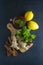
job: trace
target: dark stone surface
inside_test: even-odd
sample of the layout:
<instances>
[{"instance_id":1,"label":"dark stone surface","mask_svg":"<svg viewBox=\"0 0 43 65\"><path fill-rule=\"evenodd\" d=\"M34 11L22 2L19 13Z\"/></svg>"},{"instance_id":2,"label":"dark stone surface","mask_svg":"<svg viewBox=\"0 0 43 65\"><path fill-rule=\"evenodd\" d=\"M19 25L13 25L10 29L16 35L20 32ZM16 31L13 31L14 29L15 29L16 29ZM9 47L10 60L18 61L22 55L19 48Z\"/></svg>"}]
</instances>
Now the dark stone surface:
<instances>
[{"instance_id":1,"label":"dark stone surface","mask_svg":"<svg viewBox=\"0 0 43 65\"><path fill-rule=\"evenodd\" d=\"M43 65L43 1L41 0L0 0L0 65ZM7 38L10 33L7 29L6 26L6 25L9 21L11 17L12 18L18 15L22 15L27 11L30 10L32 10L33 11L35 15L33 20L37 21L39 23L40 27L40 29L36 31L33 31L37 36L35 40L34 41L34 45L30 50L23 54L18 53L20 54L16 57L9 56L8 58L6 55L6 51L4 47L5 41L6 39L7 41Z\"/></svg>"}]
</instances>

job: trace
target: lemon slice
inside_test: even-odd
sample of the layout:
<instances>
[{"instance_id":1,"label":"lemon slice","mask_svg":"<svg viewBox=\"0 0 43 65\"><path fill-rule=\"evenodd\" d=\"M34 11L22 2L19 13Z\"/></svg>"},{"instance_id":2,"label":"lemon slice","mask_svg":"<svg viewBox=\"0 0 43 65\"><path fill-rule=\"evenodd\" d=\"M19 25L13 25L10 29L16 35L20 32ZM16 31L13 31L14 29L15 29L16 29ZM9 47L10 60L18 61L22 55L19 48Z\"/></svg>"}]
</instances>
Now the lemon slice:
<instances>
[{"instance_id":1,"label":"lemon slice","mask_svg":"<svg viewBox=\"0 0 43 65\"><path fill-rule=\"evenodd\" d=\"M35 30L39 29L39 27L38 23L34 21L30 21L29 23L28 21L28 28L32 29L30 30Z\"/></svg>"},{"instance_id":2,"label":"lemon slice","mask_svg":"<svg viewBox=\"0 0 43 65\"><path fill-rule=\"evenodd\" d=\"M28 11L26 12L24 18L25 16L26 21L29 21L33 19L34 15L35 14L31 11Z\"/></svg>"}]
</instances>

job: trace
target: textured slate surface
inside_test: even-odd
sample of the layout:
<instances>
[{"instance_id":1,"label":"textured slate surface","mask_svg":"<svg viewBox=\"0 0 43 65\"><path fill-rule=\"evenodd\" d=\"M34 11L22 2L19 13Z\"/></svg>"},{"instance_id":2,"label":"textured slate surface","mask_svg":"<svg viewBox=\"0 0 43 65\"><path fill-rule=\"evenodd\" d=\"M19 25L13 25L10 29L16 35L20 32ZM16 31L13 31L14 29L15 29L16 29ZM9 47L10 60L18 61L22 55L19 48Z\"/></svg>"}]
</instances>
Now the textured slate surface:
<instances>
[{"instance_id":1,"label":"textured slate surface","mask_svg":"<svg viewBox=\"0 0 43 65\"><path fill-rule=\"evenodd\" d=\"M0 0L0 65L43 65L43 1L41 0ZM35 40L34 41L34 45L30 50L23 54L19 53L20 54L16 57L9 56L8 58L6 55L6 51L4 47L5 41L6 39L7 41L7 38L10 33L7 29L6 26L6 25L9 21L9 19L14 17L18 15L22 15L27 11L29 10L32 10L33 11L35 15L34 20L38 22L40 26L40 29L34 32L37 36Z\"/></svg>"}]
</instances>

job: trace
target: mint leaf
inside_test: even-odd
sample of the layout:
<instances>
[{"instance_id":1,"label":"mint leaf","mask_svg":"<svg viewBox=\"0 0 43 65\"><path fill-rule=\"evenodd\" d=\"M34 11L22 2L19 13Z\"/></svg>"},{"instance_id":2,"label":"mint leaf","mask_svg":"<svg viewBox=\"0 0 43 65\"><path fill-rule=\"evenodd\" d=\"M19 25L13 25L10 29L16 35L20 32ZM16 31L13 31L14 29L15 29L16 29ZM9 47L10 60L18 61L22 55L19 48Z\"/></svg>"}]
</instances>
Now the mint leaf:
<instances>
[{"instance_id":1,"label":"mint leaf","mask_svg":"<svg viewBox=\"0 0 43 65\"><path fill-rule=\"evenodd\" d=\"M31 36L32 39L35 39L36 37L35 33L34 35L33 33Z\"/></svg>"}]
</instances>

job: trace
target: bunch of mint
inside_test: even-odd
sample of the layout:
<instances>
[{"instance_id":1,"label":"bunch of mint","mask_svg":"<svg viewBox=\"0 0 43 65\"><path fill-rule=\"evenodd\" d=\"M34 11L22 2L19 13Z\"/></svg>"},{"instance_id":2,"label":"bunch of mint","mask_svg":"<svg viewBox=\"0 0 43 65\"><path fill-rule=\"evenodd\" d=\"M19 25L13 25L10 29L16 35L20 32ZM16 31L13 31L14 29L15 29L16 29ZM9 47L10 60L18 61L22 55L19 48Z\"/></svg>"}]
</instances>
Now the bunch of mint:
<instances>
[{"instance_id":1,"label":"bunch of mint","mask_svg":"<svg viewBox=\"0 0 43 65\"><path fill-rule=\"evenodd\" d=\"M19 29L16 33L16 37L17 35L20 36L23 41L27 43L33 40L34 38L35 40L36 35L35 34L31 34L31 30L29 29L25 26L20 30Z\"/></svg>"}]
</instances>

